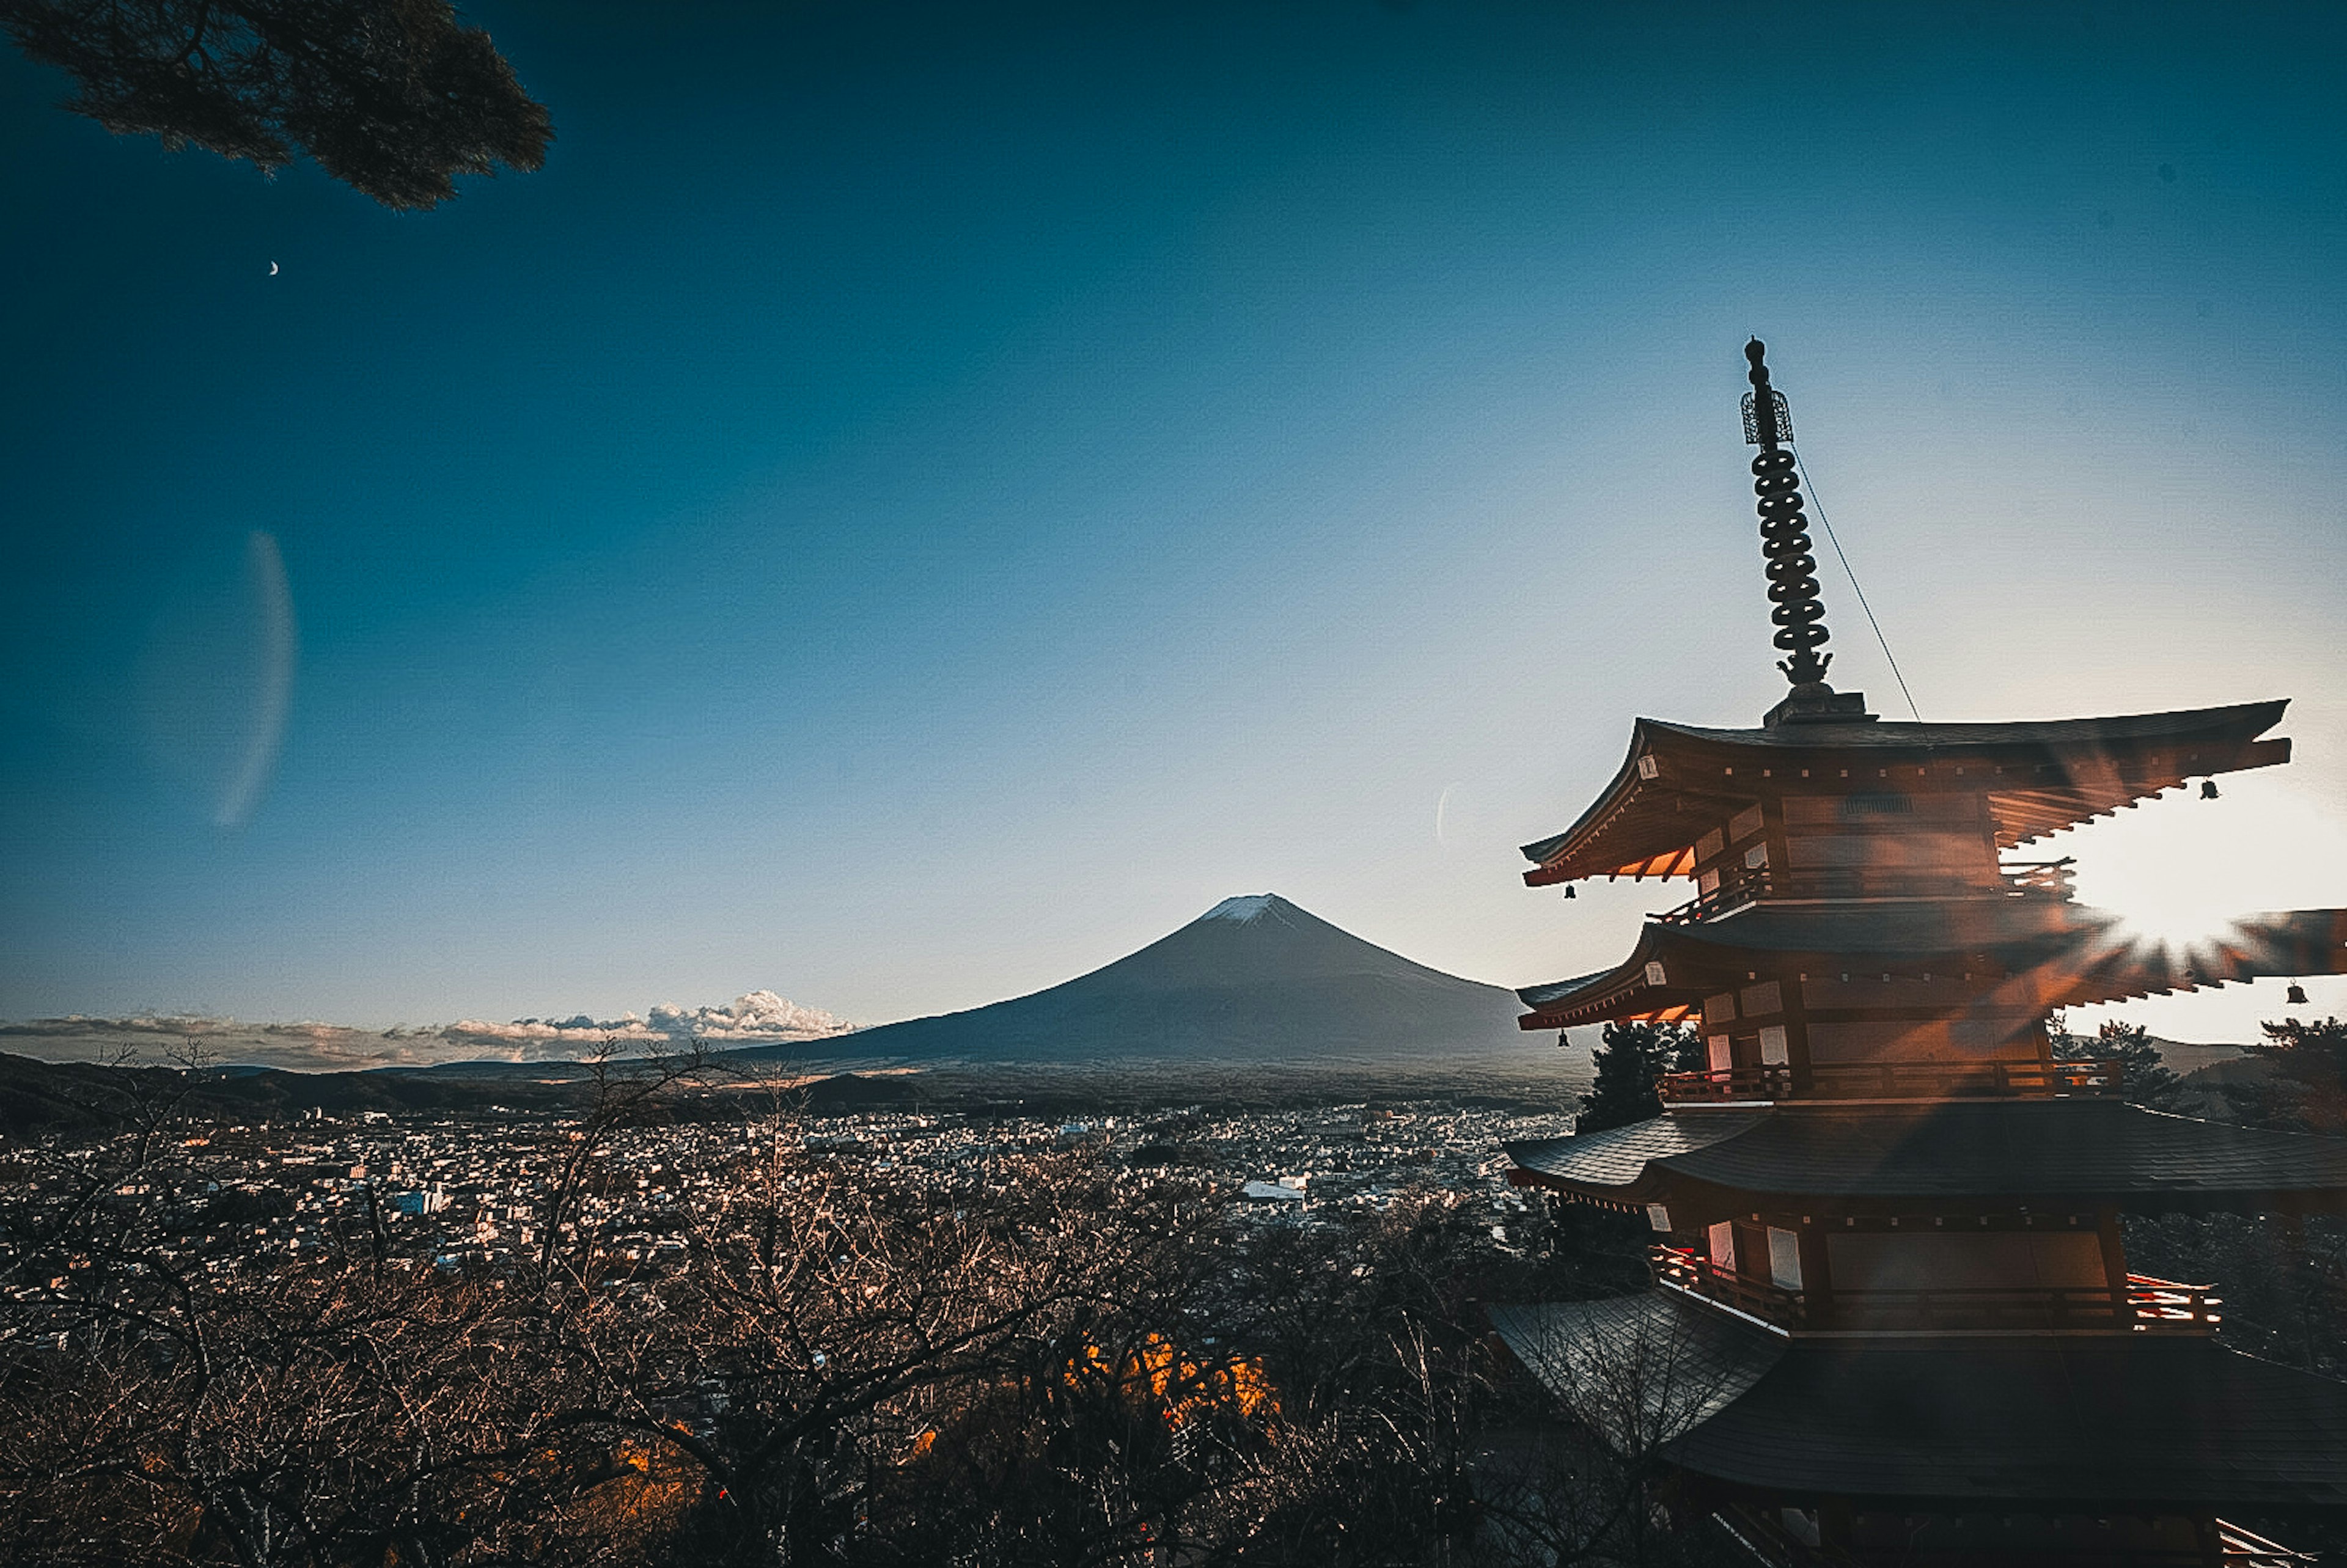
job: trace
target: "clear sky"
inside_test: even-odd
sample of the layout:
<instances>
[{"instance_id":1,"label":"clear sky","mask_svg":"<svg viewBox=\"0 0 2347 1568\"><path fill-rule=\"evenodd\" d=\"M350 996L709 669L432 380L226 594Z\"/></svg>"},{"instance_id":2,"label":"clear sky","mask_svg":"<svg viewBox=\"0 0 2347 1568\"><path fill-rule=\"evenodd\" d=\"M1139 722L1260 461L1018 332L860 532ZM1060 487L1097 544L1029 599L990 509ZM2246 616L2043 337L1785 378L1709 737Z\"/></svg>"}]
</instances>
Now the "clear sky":
<instances>
[{"instance_id":1,"label":"clear sky","mask_svg":"<svg viewBox=\"0 0 2347 1568\"><path fill-rule=\"evenodd\" d=\"M762 988L867 1022L976 1004L1051 983L1138 947L1229 895L1275 890L1362 936L1455 973L1521 985L1608 965L1680 886L1527 891L1515 845L1563 826L1619 764L1633 715L1748 724L1778 696L1737 407L1747 333L1766 337L1819 492L1929 719L2056 716L2289 697L2296 764L2050 843L2085 863L2085 892L2164 917L2347 900L2347 29L2337 5L1580 5L1463 0L654 6L507 1L467 6L554 115L559 139L542 173L473 182L440 210L395 216L302 166L274 179L57 113L62 78L0 59L0 498L8 611L0 620L0 1018L162 1009L380 1025L697 1004ZM2127 1011L2180 1039L2241 1038L2280 1008L2278 982ZM1905 712L1839 570L1827 572L1837 682Z\"/></svg>"}]
</instances>

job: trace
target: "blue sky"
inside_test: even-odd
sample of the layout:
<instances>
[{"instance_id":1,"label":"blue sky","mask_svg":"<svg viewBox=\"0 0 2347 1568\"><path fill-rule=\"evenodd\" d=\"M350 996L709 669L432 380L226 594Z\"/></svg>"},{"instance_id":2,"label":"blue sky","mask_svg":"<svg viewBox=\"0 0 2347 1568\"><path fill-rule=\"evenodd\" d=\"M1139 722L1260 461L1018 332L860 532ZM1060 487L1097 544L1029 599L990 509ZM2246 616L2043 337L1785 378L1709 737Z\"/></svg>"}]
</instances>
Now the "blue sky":
<instances>
[{"instance_id":1,"label":"blue sky","mask_svg":"<svg viewBox=\"0 0 2347 1568\"><path fill-rule=\"evenodd\" d=\"M57 114L59 78L0 60L8 614L0 623L0 1017L159 1009L381 1024L692 1005L762 988L867 1022L989 1001L1093 968L1235 894L1275 890L1359 934L1457 973L1518 985L1606 964L1676 888L1609 888L1570 904L1521 887L1515 845L1563 826L1618 764L1633 714L1748 723L1778 695L1737 406L1747 333L1766 337L1818 487L1928 718L1991 720L2291 697L2296 764L2048 845L2084 861L2089 896L2200 909L2347 902L2347 116L2332 74L2347 23L2332 7L1580 7L1522 3L927 5L470 6L557 121L545 170L473 183L438 211L392 215L303 167L275 179ZM2182 1038L2239 1037L2280 1005L2274 985L2132 1010ZM1904 712L1843 580L1827 574L1838 680Z\"/></svg>"}]
</instances>

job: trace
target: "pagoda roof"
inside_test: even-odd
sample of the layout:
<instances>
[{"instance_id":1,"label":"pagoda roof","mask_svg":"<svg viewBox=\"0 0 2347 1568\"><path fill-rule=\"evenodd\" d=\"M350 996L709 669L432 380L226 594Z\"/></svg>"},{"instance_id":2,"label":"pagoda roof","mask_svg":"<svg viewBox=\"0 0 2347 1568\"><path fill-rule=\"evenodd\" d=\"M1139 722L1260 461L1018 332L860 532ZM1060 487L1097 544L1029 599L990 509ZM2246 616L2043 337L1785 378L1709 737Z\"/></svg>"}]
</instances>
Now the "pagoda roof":
<instances>
[{"instance_id":1,"label":"pagoda roof","mask_svg":"<svg viewBox=\"0 0 2347 1568\"><path fill-rule=\"evenodd\" d=\"M2118 917L2088 907L2039 898L1985 897L1821 905L1762 903L1700 922L1648 921L1627 958L1612 968L1518 990L1530 1011L1518 1020L1523 1030L1557 1029L1630 1017L1676 1021L1696 1015L1705 996L1758 975L1771 979L1790 959L1814 959L1817 970L1994 975L2004 980L1992 1002L2000 1009L2031 1010L2096 1004L2260 978L2347 972L2347 909L2306 910L2242 916L2215 938L2181 948L2130 938Z\"/></svg>"},{"instance_id":2,"label":"pagoda roof","mask_svg":"<svg viewBox=\"0 0 2347 1568\"><path fill-rule=\"evenodd\" d=\"M1688 876L1696 840L1759 799L1790 793L1847 794L1860 789L1986 794L1999 846L2008 847L2119 809L2195 777L2284 763L2291 753L2288 740L2256 738L2279 722L2288 702L2279 701L2157 713L2015 723L1935 723L1883 722L1801 723L1748 729L1706 728L1639 718L1623 766L1597 800L1565 832L1522 846L1535 867L1523 876L1534 886L1594 876Z\"/></svg>"},{"instance_id":3,"label":"pagoda roof","mask_svg":"<svg viewBox=\"0 0 2347 1568\"><path fill-rule=\"evenodd\" d=\"M2136 1213L2233 1211L2247 1207L2347 1207L2347 1140L2250 1128L2156 1112L2112 1099L2014 1099L1897 1106L1799 1102L1766 1108L1690 1108L1608 1132L1503 1145L1516 1166L1540 1183L1604 1202L1636 1204L1694 1193L1736 1209L1762 1198L1804 1203L1831 1197L1840 1209L1876 1210L1970 1204L2075 1214L2108 1204Z\"/></svg>"},{"instance_id":4,"label":"pagoda roof","mask_svg":"<svg viewBox=\"0 0 2347 1568\"><path fill-rule=\"evenodd\" d=\"M1491 1305L1484 1310L1493 1328L1521 1363L1573 1411L1618 1450L1646 1452L1727 1409L1770 1370L1788 1348L1788 1337L1737 1315L1686 1307L1658 1291L1591 1301L1529 1306ZM1643 1366L1667 1366L1671 1376L1635 1376Z\"/></svg>"},{"instance_id":5,"label":"pagoda roof","mask_svg":"<svg viewBox=\"0 0 2347 1568\"><path fill-rule=\"evenodd\" d=\"M2014 1504L2176 1512L2255 1505L2333 1507L2347 1503L2347 1384L2242 1356L2202 1337L2044 1335L1788 1340L1734 1322L1725 1312L1656 1294L1612 1301L1491 1309L1494 1328L1521 1361L1570 1409L1617 1445L1635 1435L1685 1471L1784 1499L1827 1496L1968 1506Z\"/></svg>"}]
</instances>

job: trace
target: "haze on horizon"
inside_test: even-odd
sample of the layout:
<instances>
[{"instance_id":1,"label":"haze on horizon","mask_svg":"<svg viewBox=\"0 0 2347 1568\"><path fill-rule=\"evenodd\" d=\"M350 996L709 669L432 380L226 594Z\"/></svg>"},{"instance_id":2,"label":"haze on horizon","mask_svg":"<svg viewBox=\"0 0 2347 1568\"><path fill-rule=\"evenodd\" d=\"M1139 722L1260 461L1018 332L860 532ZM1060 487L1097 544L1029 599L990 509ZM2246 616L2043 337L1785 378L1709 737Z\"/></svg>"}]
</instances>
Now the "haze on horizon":
<instances>
[{"instance_id":1,"label":"haze on horizon","mask_svg":"<svg viewBox=\"0 0 2347 1568\"><path fill-rule=\"evenodd\" d=\"M557 122L548 167L395 216L300 166L273 179L58 114L59 77L0 56L9 378L0 433L13 612L0 622L0 1018L173 1012L364 1025L688 1009L761 990L858 1021L945 1012L1041 989L1142 947L1232 894L1272 888L1351 933L1449 973L1518 986L1608 965L1679 884L1531 892L1515 845L1564 826L1619 765L1633 715L1744 725L1778 695L1737 408L1747 334L1764 337L1822 504L1929 719L1987 721L2290 699L2295 762L2043 844L2082 861L2081 895L2163 925L2347 897L2347 111L2332 79L2347 14L2311 7L1614 9L1328 0L1325 4L723 8L687 15L610 5L468 5ZM2116 1010L2175 1040L2248 1039L2282 994L2270 981ZM1835 682L1903 718L1900 691L1828 552ZM2311 979L2311 1015L2347 1011L2347 979Z\"/></svg>"}]
</instances>

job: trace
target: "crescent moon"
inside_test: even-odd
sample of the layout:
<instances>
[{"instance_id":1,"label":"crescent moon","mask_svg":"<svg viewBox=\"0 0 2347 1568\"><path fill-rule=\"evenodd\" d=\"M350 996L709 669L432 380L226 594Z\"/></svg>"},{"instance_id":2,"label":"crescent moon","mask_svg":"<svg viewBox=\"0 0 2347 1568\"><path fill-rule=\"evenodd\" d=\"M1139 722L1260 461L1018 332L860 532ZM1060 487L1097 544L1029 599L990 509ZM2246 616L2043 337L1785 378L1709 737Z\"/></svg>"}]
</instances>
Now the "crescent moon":
<instances>
[{"instance_id":1,"label":"crescent moon","mask_svg":"<svg viewBox=\"0 0 2347 1568\"><path fill-rule=\"evenodd\" d=\"M272 261L270 264L270 275L274 276L279 274L279 264Z\"/></svg>"}]
</instances>

